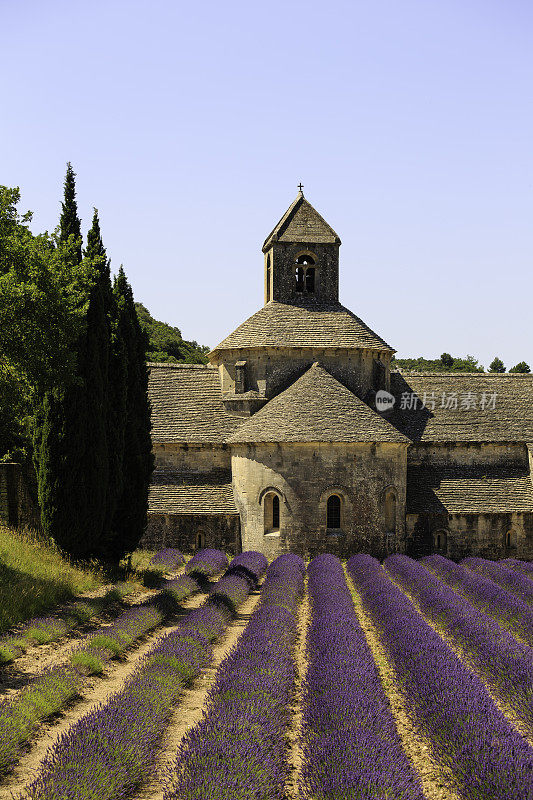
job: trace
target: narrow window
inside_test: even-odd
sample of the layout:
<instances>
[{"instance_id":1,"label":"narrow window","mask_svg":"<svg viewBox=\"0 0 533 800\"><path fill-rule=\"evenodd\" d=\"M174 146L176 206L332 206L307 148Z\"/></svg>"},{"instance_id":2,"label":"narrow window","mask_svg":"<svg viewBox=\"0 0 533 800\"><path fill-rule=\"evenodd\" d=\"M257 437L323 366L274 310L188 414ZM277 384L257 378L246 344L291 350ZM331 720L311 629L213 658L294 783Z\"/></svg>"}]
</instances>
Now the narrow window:
<instances>
[{"instance_id":1,"label":"narrow window","mask_svg":"<svg viewBox=\"0 0 533 800\"><path fill-rule=\"evenodd\" d=\"M278 495L274 492L270 492L265 495L263 502L264 518L264 534L270 533L279 532L280 526L280 501Z\"/></svg>"},{"instance_id":2,"label":"narrow window","mask_svg":"<svg viewBox=\"0 0 533 800\"><path fill-rule=\"evenodd\" d=\"M205 535L203 531L198 531L196 537L196 549L204 549L205 547Z\"/></svg>"},{"instance_id":3,"label":"narrow window","mask_svg":"<svg viewBox=\"0 0 533 800\"><path fill-rule=\"evenodd\" d=\"M435 551L443 552L445 553L447 549L447 535L446 531L439 530L433 533L433 543Z\"/></svg>"},{"instance_id":4,"label":"narrow window","mask_svg":"<svg viewBox=\"0 0 533 800\"><path fill-rule=\"evenodd\" d=\"M385 527L387 532L393 532L396 528L396 494L394 490L390 490L386 492L384 500L384 505Z\"/></svg>"},{"instance_id":5,"label":"narrow window","mask_svg":"<svg viewBox=\"0 0 533 800\"><path fill-rule=\"evenodd\" d=\"M280 510L279 497L275 494L272 501L272 527L275 529L279 529L280 519Z\"/></svg>"},{"instance_id":6,"label":"narrow window","mask_svg":"<svg viewBox=\"0 0 533 800\"><path fill-rule=\"evenodd\" d=\"M246 392L246 361L238 361L235 365L235 393L240 394Z\"/></svg>"},{"instance_id":7,"label":"narrow window","mask_svg":"<svg viewBox=\"0 0 533 800\"><path fill-rule=\"evenodd\" d=\"M306 271L305 278L305 285L307 293L314 293L315 289L315 267L308 267Z\"/></svg>"},{"instance_id":8,"label":"narrow window","mask_svg":"<svg viewBox=\"0 0 533 800\"><path fill-rule=\"evenodd\" d=\"M341 498L337 495L332 495L328 498L327 505L327 529L340 529L341 525Z\"/></svg>"},{"instance_id":9,"label":"narrow window","mask_svg":"<svg viewBox=\"0 0 533 800\"><path fill-rule=\"evenodd\" d=\"M266 281L266 299L268 303L271 298L271 276L270 259L270 255L268 255L267 258Z\"/></svg>"},{"instance_id":10,"label":"narrow window","mask_svg":"<svg viewBox=\"0 0 533 800\"><path fill-rule=\"evenodd\" d=\"M303 267L299 266L295 269L296 291L299 292L303 292L304 288L304 271Z\"/></svg>"},{"instance_id":11,"label":"narrow window","mask_svg":"<svg viewBox=\"0 0 533 800\"><path fill-rule=\"evenodd\" d=\"M516 536L515 531L511 529L506 533L505 538L505 545L506 549L511 549L516 547Z\"/></svg>"}]
</instances>

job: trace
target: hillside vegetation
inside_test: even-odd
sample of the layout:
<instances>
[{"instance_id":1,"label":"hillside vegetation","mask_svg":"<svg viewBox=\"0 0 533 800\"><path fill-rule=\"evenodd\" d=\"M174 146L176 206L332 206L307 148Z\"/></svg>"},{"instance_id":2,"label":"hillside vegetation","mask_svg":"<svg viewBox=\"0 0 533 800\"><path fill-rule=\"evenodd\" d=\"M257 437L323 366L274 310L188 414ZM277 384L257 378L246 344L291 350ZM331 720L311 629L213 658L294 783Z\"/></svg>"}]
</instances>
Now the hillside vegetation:
<instances>
[{"instance_id":1,"label":"hillside vegetation","mask_svg":"<svg viewBox=\"0 0 533 800\"><path fill-rule=\"evenodd\" d=\"M94 571L77 567L68 561L53 544L43 540L33 533L17 531L0 525L0 633L22 621L31 618L80 593L97 587L102 583L99 575Z\"/></svg>"},{"instance_id":2,"label":"hillside vegetation","mask_svg":"<svg viewBox=\"0 0 533 800\"><path fill-rule=\"evenodd\" d=\"M146 307L140 303L136 303L135 306L140 324L148 336L149 341L147 353L147 360L152 362L191 363L203 364L208 362L206 356L209 351L209 347L199 345L196 341L189 341L183 340L179 329L168 324L154 319Z\"/></svg>"}]
</instances>

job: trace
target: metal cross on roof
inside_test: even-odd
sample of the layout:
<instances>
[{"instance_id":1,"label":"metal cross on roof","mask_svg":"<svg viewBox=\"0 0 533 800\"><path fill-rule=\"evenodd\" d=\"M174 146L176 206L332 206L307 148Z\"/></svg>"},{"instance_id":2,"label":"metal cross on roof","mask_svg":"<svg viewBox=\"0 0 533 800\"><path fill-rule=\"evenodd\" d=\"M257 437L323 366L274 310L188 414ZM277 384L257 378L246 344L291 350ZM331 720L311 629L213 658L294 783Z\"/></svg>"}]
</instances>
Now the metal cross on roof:
<instances>
[{"instance_id":1,"label":"metal cross on roof","mask_svg":"<svg viewBox=\"0 0 533 800\"><path fill-rule=\"evenodd\" d=\"M298 185L299 191L302 192L303 186L304 185L300 182Z\"/></svg>"}]
</instances>

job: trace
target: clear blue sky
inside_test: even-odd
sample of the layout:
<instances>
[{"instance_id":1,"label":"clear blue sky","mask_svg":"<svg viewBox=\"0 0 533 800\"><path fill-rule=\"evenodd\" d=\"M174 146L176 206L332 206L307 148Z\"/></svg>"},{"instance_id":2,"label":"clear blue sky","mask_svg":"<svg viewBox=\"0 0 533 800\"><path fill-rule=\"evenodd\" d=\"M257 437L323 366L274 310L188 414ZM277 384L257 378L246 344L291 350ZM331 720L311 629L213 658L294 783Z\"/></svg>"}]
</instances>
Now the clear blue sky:
<instances>
[{"instance_id":1,"label":"clear blue sky","mask_svg":"<svg viewBox=\"0 0 533 800\"><path fill-rule=\"evenodd\" d=\"M94 204L99 208L104 238L115 271L123 261L137 298L158 318L181 327L183 336L213 346L263 303L261 242L295 197L300 179L307 197L341 236L341 300L395 347L400 356L439 356L442 351L475 355L486 366L497 353L508 367L525 358L533 367L531 324L533 238L533 6L526 0L369 0L314 2L195 2L119 0L2 2L0 6L2 41L1 183L22 188L22 209L34 210L34 230L53 229L57 223L66 162L70 159L77 173L79 211L86 232Z\"/></svg>"}]
</instances>

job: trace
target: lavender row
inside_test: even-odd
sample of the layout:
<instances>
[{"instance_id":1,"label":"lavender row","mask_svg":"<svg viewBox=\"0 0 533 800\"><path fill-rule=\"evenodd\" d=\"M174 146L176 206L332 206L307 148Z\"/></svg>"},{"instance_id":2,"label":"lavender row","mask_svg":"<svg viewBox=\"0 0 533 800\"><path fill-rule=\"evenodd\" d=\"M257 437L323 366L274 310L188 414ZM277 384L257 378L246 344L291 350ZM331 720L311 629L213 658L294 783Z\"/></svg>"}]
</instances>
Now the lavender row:
<instances>
[{"instance_id":1,"label":"lavender row","mask_svg":"<svg viewBox=\"0 0 533 800\"><path fill-rule=\"evenodd\" d=\"M482 682L460 662L439 636L423 619L399 588L394 585L379 562L370 556L358 555L349 559L347 567L362 597L363 605L377 627L380 638L392 663L404 694L408 710L429 740L434 757L444 766L451 769L464 797L470 800L525 800L533 797L533 750L497 709Z\"/></svg>"},{"instance_id":2,"label":"lavender row","mask_svg":"<svg viewBox=\"0 0 533 800\"><path fill-rule=\"evenodd\" d=\"M214 685L209 693L203 719L184 738L177 754L176 762L169 770L164 791L165 800L204 800L209 797L223 800L283 800L288 776L287 751L288 747L286 735L289 722L289 707L293 696L295 677L293 651L297 633L297 610L304 588L304 564L296 555L282 555L269 566L261 595L261 603L252 616L239 642L221 664Z\"/></svg>"},{"instance_id":3,"label":"lavender row","mask_svg":"<svg viewBox=\"0 0 533 800\"><path fill-rule=\"evenodd\" d=\"M307 639L308 671L304 686L304 707L302 737L304 761L300 791L304 800L356 797L362 800L375 800L388 796L403 800L424 800L420 782L405 754L379 678L371 651L357 619L352 598L339 559L331 555L320 555L312 561L308 569L309 578L308 587L312 605L312 619Z\"/></svg>"},{"instance_id":4,"label":"lavender row","mask_svg":"<svg viewBox=\"0 0 533 800\"><path fill-rule=\"evenodd\" d=\"M440 555L435 554L422 559L422 563L443 582L467 599L480 610L497 621L499 625L508 629L523 642L533 648L533 609L526 603L511 592L492 580L470 570L460 564L456 564Z\"/></svg>"},{"instance_id":5,"label":"lavender row","mask_svg":"<svg viewBox=\"0 0 533 800\"><path fill-rule=\"evenodd\" d=\"M422 613L437 629L441 629L452 642L467 654L469 664L483 680L487 682L493 694L504 704L508 705L527 727L529 736L533 737L533 651L518 641L491 618L474 607L450 588L444 585L421 564L403 555L395 555L385 559L384 566L386 570L401 587L416 599Z\"/></svg>"},{"instance_id":6,"label":"lavender row","mask_svg":"<svg viewBox=\"0 0 533 800\"><path fill-rule=\"evenodd\" d=\"M268 560L263 554L256 551L247 551L238 555L231 561L228 572L248 577L254 587L257 587L259 581L266 572L268 565Z\"/></svg>"},{"instance_id":7,"label":"lavender row","mask_svg":"<svg viewBox=\"0 0 533 800\"><path fill-rule=\"evenodd\" d=\"M461 564L471 570L484 576L489 578L517 596L524 602L530 605L533 604L533 582L523 575L505 566L501 563L491 561L477 557L469 557L462 560Z\"/></svg>"},{"instance_id":8,"label":"lavender row","mask_svg":"<svg viewBox=\"0 0 533 800\"><path fill-rule=\"evenodd\" d=\"M43 644L58 640L74 629L77 625L89 622L133 590L126 584L118 584L108 591L103 597L86 599L72 604L63 612L54 616L36 618L27 622L14 634L10 634L0 638L0 664L11 663L32 645L37 644Z\"/></svg>"},{"instance_id":9,"label":"lavender row","mask_svg":"<svg viewBox=\"0 0 533 800\"><path fill-rule=\"evenodd\" d=\"M186 685L196 678L212 658L212 642L226 630L231 615L225 607L208 600L202 607L190 613L177 630L162 639L145 657L122 689L111 696L108 701L83 717L48 750L37 777L25 791L24 797L33 800L49 800L60 797L64 800L113 800L126 797L153 774L157 749L174 707Z\"/></svg>"},{"instance_id":10,"label":"lavender row","mask_svg":"<svg viewBox=\"0 0 533 800\"><path fill-rule=\"evenodd\" d=\"M159 611L153 607L148 606L129 610L120 616L112 626L104 627L105 635L98 634L88 637L85 645L71 654L71 663L55 667L46 671L12 700L5 700L0 703L0 770L4 770L17 759L22 745L30 739L40 722L47 717L62 710L66 704L80 694L86 672L101 672L103 668L102 662L122 652L135 640L157 625L162 620Z\"/></svg>"},{"instance_id":11,"label":"lavender row","mask_svg":"<svg viewBox=\"0 0 533 800\"><path fill-rule=\"evenodd\" d=\"M533 578L533 562L528 562L521 560L510 558L506 558L508 559L503 559L500 563L508 568L518 572L523 573L526 577Z\"/></svg>"},{"instance_id":12,"label":"lavender row","mask_svg":"<svg viewBox=\"0 0 533 800\"><path fill-rule=\"evenodd\" d=\"M177 569L185 563L185 558L181 552L174 548L164 548L153 555L150 561L150 565L159 566L170 572Z\"/></svg>"},{"instance_id":13,"label":"lavender row","mask_svg":"<svg viewBox=\"0 0 533 800\"><path fill-rule=\"evenodd\" d=\"M223 551L214 549L205 549L196 553L193 557L187 564L185 568L185 573L193 576L200 576L206 578L211 578L226 569L229 565L228 559L226 555Z\"/></svg>"}]
</instances>

